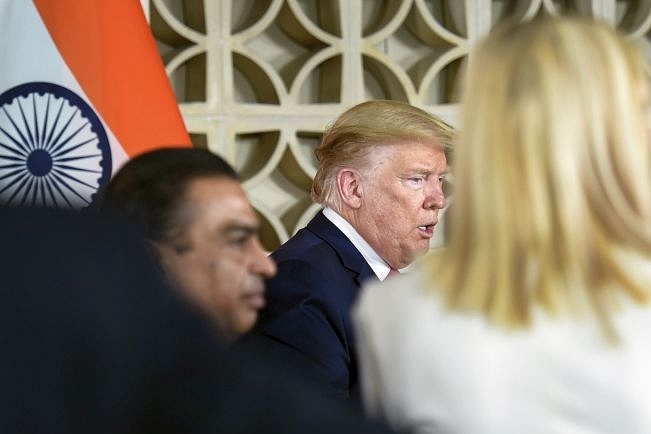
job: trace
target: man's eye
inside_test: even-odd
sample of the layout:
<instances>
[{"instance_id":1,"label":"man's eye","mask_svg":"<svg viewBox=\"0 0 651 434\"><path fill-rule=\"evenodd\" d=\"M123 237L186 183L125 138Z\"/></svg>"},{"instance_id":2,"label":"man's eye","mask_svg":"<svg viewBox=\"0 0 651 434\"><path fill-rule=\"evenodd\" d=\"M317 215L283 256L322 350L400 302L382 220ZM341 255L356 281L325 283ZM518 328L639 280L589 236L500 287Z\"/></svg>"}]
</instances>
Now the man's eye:
<instances>
[{"instance_id":1,"label":"man's eye","mask_svg":"<svg viewBox=\"0 0 651 434\"><path fill-rule=\"evenodd\" d=\"M423 177L412 177L408 178L409 181L415 183L421 183L423 182L425 178Z\"/></svg>"},{"instance_id":2,"label":"man's eye","mask_svg":"<svg viewBox=\"0 0 651 434\"><path fill-rule=\"evenodd\" d=\"M248 241L250 237L238 237L230 240L230 244L235 247L244 247Z\"/></svg>"}]
</instances>

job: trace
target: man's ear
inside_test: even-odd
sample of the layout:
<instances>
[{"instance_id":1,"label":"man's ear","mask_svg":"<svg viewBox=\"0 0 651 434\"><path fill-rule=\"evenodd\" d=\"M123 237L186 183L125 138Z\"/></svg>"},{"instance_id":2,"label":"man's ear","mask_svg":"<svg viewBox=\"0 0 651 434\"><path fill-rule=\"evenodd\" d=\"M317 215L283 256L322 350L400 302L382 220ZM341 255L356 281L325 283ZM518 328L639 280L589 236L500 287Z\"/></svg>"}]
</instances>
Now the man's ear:
<instances>
[{"instance_id":1,"label":"man's ear","mask_svg":"<svg viewBox=\"0 0 651 434\"><path fill-rule=\"evenodd\" d=\"M160 269L164 272L167 266L168 258L172 255L173 249L164 244L165 243L149 240L147 240L148 247L151 254L155 262Z\"/></svg>"},{"instance_id":2,"label":"man's ear","mask_svg":"<svg viewBox=\"0 0 651 434\"><path fill-rule=\"evenodd\" d=\"M174 247L170 246L165 243L148 240L148 246L155 263L159 270L163 279L174 286L178 285L173 270L174 260L178 255L178 253Z\"/></svg>"},{"instance_id":3,"label":"man's ear","mask_svg":"<svg viewBox=\"0 0 651 434\"><path fill-rule=\"evenodd\" d=\"M349 207L355 209L359 208L361 205L361 200L363 191L362 187L363 181L361 174L357 170L349 168L345 168L338 171L336 179L338 191L343 203Z\"/></svg>"}]
</instances>

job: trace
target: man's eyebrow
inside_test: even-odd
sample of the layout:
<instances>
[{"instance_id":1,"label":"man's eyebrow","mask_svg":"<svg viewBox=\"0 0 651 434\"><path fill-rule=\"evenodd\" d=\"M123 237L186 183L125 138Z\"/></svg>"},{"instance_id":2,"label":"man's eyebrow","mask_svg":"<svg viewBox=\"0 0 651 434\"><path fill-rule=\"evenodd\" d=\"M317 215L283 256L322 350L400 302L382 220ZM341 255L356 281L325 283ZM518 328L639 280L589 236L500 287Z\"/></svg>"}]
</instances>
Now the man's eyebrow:
<instances>
[{"instance_id":1,"label":"man's eyebrow","mask_svg":"<svg viewBox=\"0 0 651 434\"><path fill-rule=\"evenodd\" d=\"M249 234L254 234L259 232L260 226L261 225L252 223L251 224L243 223L237 222L239 223L232 223L228 224L223 228L222 232L228 234L239 232L243 232Z\"/></svg>"},{"instance_id":2,"label":"man's eyebrow","mask_svg":"<svg viewBox=\"0 0 651 434\"><path fill-rule=\"evenodd\" d=\"M436 170L428 168L414 168L409 172L412 173L424 175L429 175L433 174L442 175L446 175L449 173L449 169L447 168L439 172Z\"/></svg>"}]
</instances>

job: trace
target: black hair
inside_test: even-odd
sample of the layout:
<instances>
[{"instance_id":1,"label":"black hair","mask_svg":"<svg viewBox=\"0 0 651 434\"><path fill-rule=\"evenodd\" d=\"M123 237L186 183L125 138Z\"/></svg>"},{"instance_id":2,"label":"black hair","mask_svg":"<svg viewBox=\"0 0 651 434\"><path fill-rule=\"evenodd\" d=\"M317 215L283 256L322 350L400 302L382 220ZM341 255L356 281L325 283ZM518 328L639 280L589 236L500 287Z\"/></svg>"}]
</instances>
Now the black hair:
<instances>
[{"instance_id":1,"label":"black hair","mask_svg":"<svg viewBox=\"0 0 651 434\"><path fill-rule=\"evenodd\" d=\"M197 178L210 177L222 177L239 181L239 177L231 165L216 154L207 150L198 148L161 148L138 155L127 162L115 175L104 190L100 204L100 211L121 215L139 225L149 240L161 242L169 242L174 230L178 230L180 225L178 220L185 196L185 191L189 183Z\"/></svg>"}]
</instances>

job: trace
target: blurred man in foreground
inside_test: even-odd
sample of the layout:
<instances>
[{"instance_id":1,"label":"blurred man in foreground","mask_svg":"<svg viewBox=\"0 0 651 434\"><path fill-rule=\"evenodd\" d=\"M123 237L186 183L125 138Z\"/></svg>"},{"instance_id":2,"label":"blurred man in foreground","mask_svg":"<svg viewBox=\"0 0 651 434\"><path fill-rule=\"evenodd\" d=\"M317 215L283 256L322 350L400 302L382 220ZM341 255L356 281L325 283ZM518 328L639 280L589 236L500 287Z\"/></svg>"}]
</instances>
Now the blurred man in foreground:
<instances>
[{"instance_id":1,"label":"blurred man in foreground","mask_svg":"<svg viewBox=\"0 0 651 434\"><path fill-rule=\"evenodd\" d=\"M199 306L214 320L224 338L229 341L249 330L257 320L258 312L265 305L264 280L276 274L276 265L263 250L258 237L259 222L233 168L216 154L197 148L164 148L141 154L125 164L110 182L104 194L102 205L103 209L126 217L142 226L163 271L170 281Z\"/></svg>"}]
</instances>

